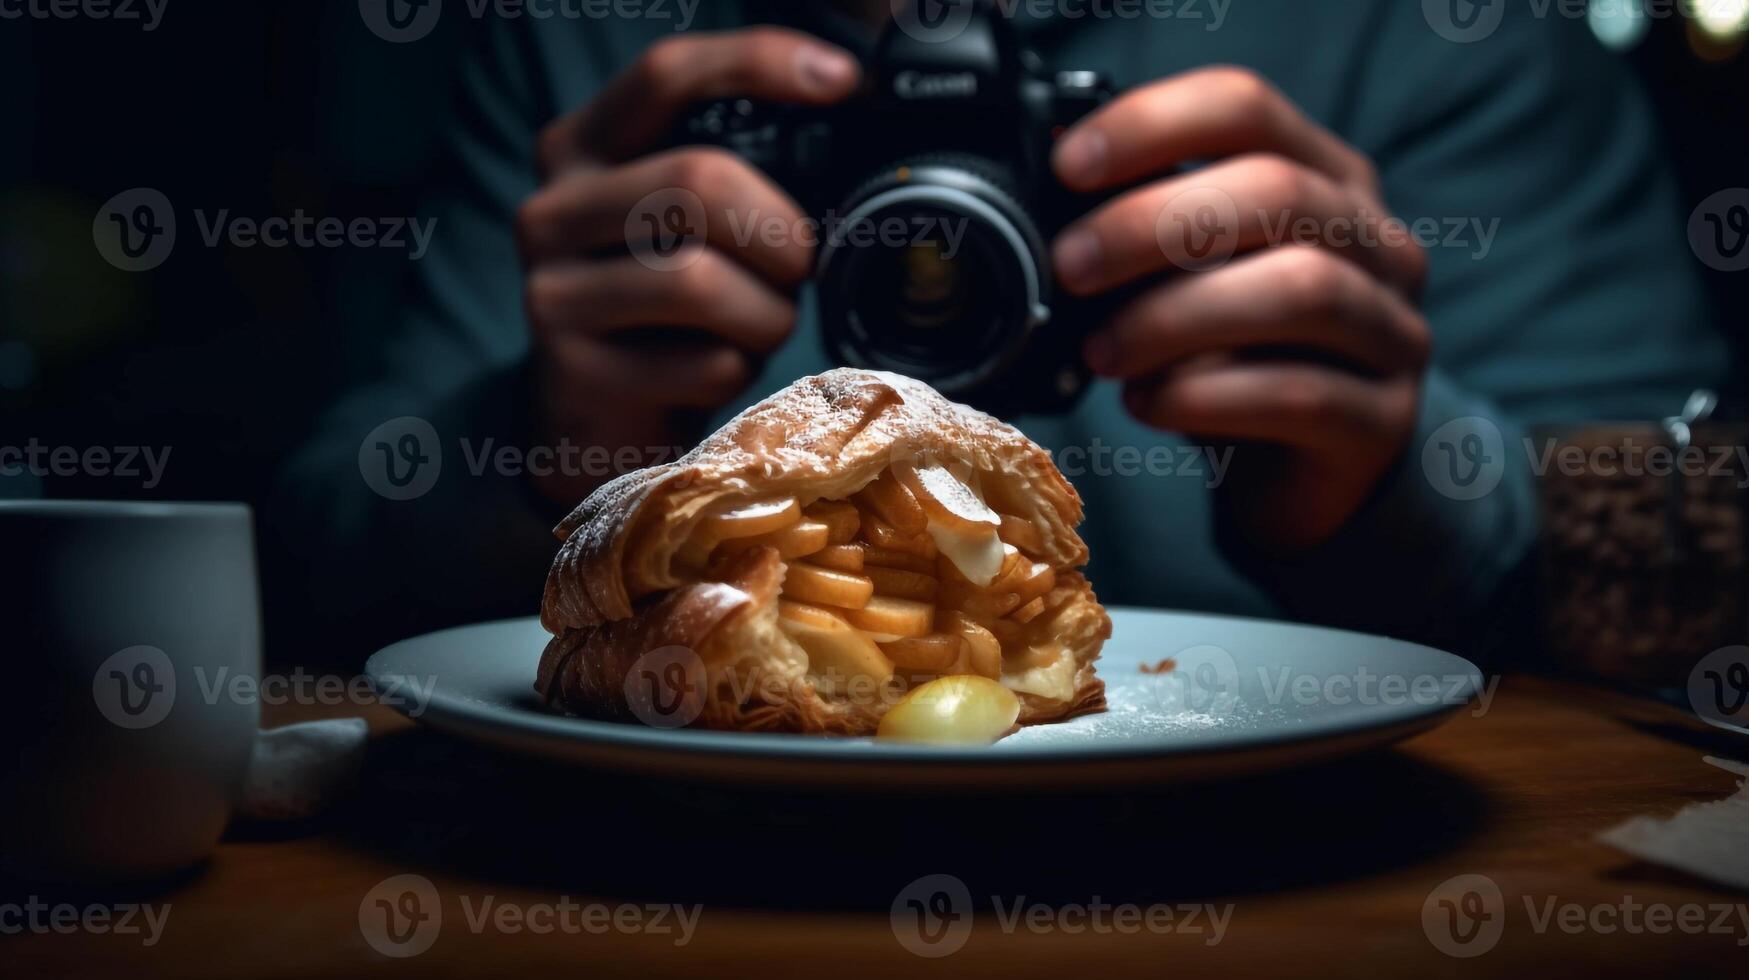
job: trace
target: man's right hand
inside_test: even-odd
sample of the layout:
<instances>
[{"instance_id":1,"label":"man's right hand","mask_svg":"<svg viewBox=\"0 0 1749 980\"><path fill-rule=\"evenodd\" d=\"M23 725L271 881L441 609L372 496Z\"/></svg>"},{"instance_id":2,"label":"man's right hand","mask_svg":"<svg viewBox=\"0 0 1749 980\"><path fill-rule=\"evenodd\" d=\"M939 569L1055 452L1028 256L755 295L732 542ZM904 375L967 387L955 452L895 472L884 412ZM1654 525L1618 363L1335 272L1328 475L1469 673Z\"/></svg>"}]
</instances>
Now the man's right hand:
<instances>
[{"instance_id":1,"label":"man's right hand","mask_svg":"<svg viewBox=\"0 0 1749 980\"><path fill-rule=\"evenodd\" d=\"M518 210L515 229L525 268L525 300L540 388L537 397L544 437L586 445L656 447L691 438L684 421L725 405L752 381L760 360L785 340L796 322L795 291L812 269L813 243L805 235L735 235L775 217L796 230L804 217L796 203L747 162L716 148L661 149L681 113L702 101L730 97L819 105L838 102L856 90L861 69L850 55L810 36L773 27L710 35L682 35L656 43L589 104L555 120L541 132L537 154L543 184ZM652 194L696 195L707 216L701 248L676 264L648 262L628 248L628 219ZM537 489L559 503L574 504L602 481L576 473L537 478Z\"/></svg>"}]
</instances>

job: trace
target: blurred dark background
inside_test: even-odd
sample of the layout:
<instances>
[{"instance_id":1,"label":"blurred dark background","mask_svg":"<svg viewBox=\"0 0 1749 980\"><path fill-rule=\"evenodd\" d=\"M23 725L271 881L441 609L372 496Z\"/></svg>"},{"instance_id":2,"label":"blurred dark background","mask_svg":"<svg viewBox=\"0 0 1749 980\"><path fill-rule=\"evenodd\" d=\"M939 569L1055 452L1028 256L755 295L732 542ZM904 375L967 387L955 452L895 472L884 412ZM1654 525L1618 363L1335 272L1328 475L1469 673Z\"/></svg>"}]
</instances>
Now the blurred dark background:
<instances>
[{"instance_id":1,"label":"blurred dark background","mask_svg":"<svg viewBox=\"0 0 1749 980\"><path fill-rule=\"evenodd\" d=\"M307 435L314 412L333 395L344 350L392 320L408 258L405 249L204 247L192 211L250 216L404 217L415 214L421 181L436 156L456 63L476 23L466 16L444 16L429 37L391 45L366 29L356 0L180 5L170 0L153 31L134 21L9 16L0 20L0 83L7 94L0 148L0 444L173 446L174 459L157 487L115 478L0 477L0 496L259 500L277 462ZM1632 9L1636 0L1593 0L1592 28L1633 66L1654 96L1689 209L1722 189L1749 185L1749 130L1742 97L1749 88L1749 55L1742 50L1749 0L1682 0L1683 16L1600 16ZM134 187L154 187L170 198L178 217L177 248L164 264L144 274L123 272L104 262L93 245L92 220L106 199ZM1749 274L1710 273L1727 330L1741 342L1749 296Z\"/></svg>"}]
</instances>

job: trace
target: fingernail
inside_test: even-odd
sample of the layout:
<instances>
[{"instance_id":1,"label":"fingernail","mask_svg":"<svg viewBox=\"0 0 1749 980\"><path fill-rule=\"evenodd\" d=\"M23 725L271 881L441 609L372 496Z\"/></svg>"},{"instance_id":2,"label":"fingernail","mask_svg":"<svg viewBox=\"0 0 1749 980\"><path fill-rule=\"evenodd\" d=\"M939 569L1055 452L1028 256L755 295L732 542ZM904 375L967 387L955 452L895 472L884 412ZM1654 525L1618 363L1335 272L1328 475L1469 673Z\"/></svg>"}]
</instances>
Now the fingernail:
<instances>
[{"instance_id":1,"label":"fingernail","mask_svg":"<svg viewBox=\"0 0 1749 980\"><path fill-rule=\"evenodd\" d=\"M797 55L798 70L803 80L809 85L822 92L833 93L842 91L853 81L857 73L857 66L849 56L833 49L809 45L799 49Z\"/></svg>"},{"instance_id":2,"label":"fingernail","mask_svg":"<svg viewBox=\"0 0 1749 980\"><path fill-rule=\"evenodd\" d=\"M1067 284L1074 285L1089 281L1095 273L1102 257L1102 248L1097 234L1090 229L1082 228L1065 233L1056 243L1053 257L1059 279Z\"/></svg>"},{"instance_id":3,"label":"fingernail","mask_svg":"<svg viewBox=\"0 0 1749 980\"><path fill-rule=\"evenodd\" d=\"M1108 143L1104 134L1095 130L1078 130L1065 137L1055 150L1056 166L1059 176L1066 181L1079 186L1097 185L1104 178L1108 155Z\"/></svg>"},{"instance_id":4,"label":"fingernail","mask_svg":"<svg viewBox=\"0 0 1749 980\"><path fill-rule=\"evenodd\" d=\"M1118 353L1116 341L1107 330L1089 336L1083 346L1083 355L1089 367L1098 375L1109 376L1114 374L1117 366Z\"/></svg>"}]
</instances>

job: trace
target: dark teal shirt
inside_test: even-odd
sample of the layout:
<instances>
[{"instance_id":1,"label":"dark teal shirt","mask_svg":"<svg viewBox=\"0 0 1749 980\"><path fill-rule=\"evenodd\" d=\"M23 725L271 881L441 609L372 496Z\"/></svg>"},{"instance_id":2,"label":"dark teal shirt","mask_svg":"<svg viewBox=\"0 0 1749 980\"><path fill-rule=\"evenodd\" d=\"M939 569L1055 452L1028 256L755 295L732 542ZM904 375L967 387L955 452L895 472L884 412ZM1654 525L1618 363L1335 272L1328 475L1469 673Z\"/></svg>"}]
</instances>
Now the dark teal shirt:
<instances>
[{"instance_id":1,"label":"dark teal shirt","mask_svg":"<svg viewBox=\"0 0 1749 980\"><path fill-rule=\"evenodd\" d=\"M1534 18L1519 4L1486 40L1456 44L1430 28L1421 4L1402 0L1233 0L1217 26L1218 3L1178 4L1203 18L1027 20L1019 25L1051 68L1099 67L1127 87L1208 64L1244 64L1266 75L1308 114L1375 160L1391 210L1431 237L1431 271L1422 303L1437 342L1418 429L1397 469L1338 538L1292 562L1266 561L1227 541L1216 525L1211 457L1124 414L1111 384L1100 384L1072 416L1016 420L1058 456L1086 501L1091 580L1104 601L1301 618L1471 649L1526 640L1526 570L1536 532L1532 471L1523 441L1528 424L1673 415L1691 388L1719 382L1728 364L1683 233L1683 217L1646 100L1616 59L1597 45L1580 19ZM403 317L371 341L377 355L305 450L287 464L277 503L268 511L281 583L312 598L298 625L347 624L361 646L447 623L536 612L557 514L532 496L522 475L478 458L485 446L529 447L528 333L510 217L536 185L532 146L542 125L586 100L651 42L673 31L673 20L488 20L462 78L447 159L434 162L429 214L438 220L431 251L416 265ZM390 501L361 480L361 444L372 429L402 415L429 420L441 450L441 475L427 494ZM750 403L801 375L825 369L808 301L800 328L745 398ZM799 17L811 4L703 3L692 30ZM1500 482L1480 497L1455 481L1475 470L1479 447ZM1484 445L1460 436L1498 430Z\"/></svg>"}]
</instances>

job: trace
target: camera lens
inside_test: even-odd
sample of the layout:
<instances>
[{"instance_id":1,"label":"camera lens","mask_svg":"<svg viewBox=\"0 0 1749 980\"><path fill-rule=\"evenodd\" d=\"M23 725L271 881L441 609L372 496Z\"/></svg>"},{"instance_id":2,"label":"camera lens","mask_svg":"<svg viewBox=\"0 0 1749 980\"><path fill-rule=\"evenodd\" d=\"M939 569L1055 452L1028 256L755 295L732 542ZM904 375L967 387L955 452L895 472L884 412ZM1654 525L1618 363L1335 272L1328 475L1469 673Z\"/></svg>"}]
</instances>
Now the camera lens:
<instances>
[{"instance_id":1,"label":"camera lens","mask_svg":"<svg viewBox=\"0 0 1749 980\"><path fill-rule=\"evenodd\" d=\"M948 376L969 370L1002 343L1005 322L1021 314L1010 290L1003 289L1002 255L985 236L965 228L963 216L939 209L911 208L894 228L909 227L915 232L905 241L889 240L854 248L844 256L842 300L847 336L863 354L887 368L932 376ZM962 222L958 228L946 222Z\"/></svg>"},{"instance_id":2,"label":"camera lens","mask_svg":"<svg viewBox=\"0 0 1749 980\"><path fill-rule=\"evenodd\" d=\"M907 328L927 331L950 324L963 314L968 297L963 267L949 245L939 238L921 238L904 247L899 263L900 294L898 315Z\"/></svg>"},{"instance_id":3,"label":"camera lens","mask_svg":"<svg viewBox=\"0 0 1749 980\"><path fill-rule=\"evenodd\" d=\"M901 372L927 380L950 394L986 383L1020 354L1030 333L1042 321L1042 247L1032 221L983 166L934 162L891 167L852 196L822 245L819 281L823 328L831 354L847 364Z\"/></svg>"}]
</instances>

